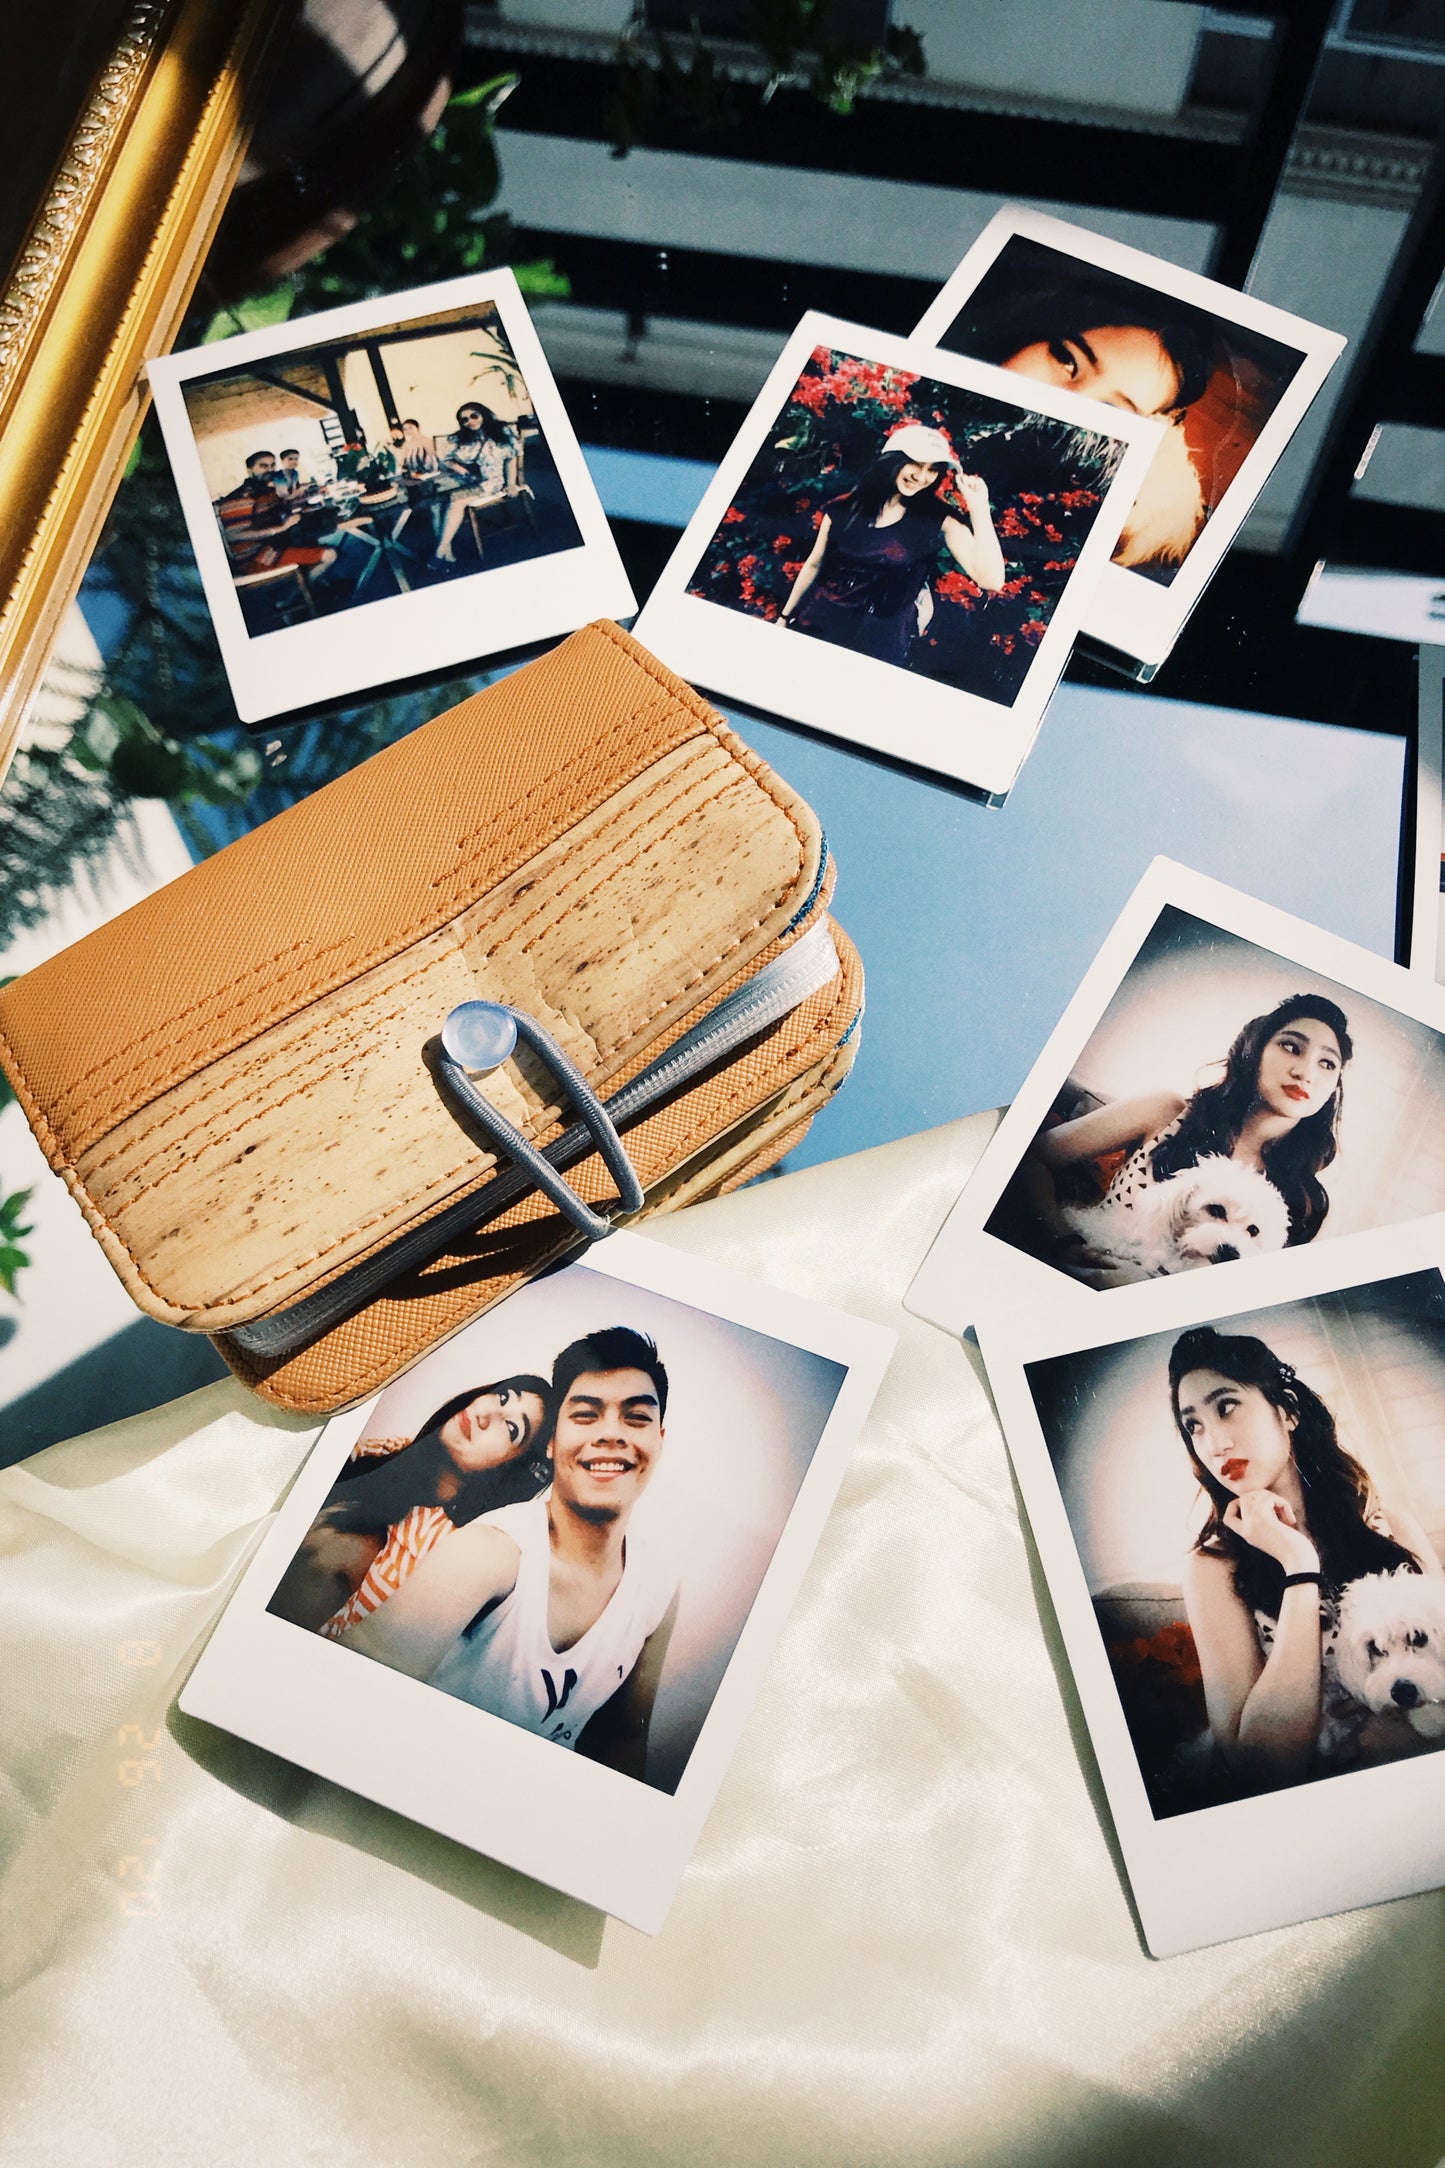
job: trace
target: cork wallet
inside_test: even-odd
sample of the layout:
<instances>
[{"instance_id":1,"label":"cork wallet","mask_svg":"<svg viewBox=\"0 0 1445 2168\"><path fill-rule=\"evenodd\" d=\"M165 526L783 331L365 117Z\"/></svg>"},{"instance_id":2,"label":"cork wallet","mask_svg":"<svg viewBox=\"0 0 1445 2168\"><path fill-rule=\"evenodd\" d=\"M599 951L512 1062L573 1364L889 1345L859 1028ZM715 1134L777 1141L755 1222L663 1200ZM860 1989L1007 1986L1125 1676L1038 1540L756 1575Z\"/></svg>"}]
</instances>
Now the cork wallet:
<instances>
[{"instance_id":1,"label":"cork wallet","mask_svg":"<svg viewBox=\"0 0 1445 2168\"><path fill-rule=\"evenodd\" d=\"M363 1398L515 1285L581 1244L573 1226L450 1103L434 1075L437 1034L455 1004L480 999L524 1010L551 1034L613 1114L652 1213L725 1191L767 1168L794 1144L850 1067L863 1000L859 958L826 913L834 875L816 817L687 685L611 622L599 622L368 760L0 991L0 1060L43 1147L137 1305L157 1320L211 1334L237 1376L279 1406L319 1414ZM616 1191L589 1137L578 1137L554 1077L521 1046L479 1089L601 1211Z\"/></svg>"}]
</instances>

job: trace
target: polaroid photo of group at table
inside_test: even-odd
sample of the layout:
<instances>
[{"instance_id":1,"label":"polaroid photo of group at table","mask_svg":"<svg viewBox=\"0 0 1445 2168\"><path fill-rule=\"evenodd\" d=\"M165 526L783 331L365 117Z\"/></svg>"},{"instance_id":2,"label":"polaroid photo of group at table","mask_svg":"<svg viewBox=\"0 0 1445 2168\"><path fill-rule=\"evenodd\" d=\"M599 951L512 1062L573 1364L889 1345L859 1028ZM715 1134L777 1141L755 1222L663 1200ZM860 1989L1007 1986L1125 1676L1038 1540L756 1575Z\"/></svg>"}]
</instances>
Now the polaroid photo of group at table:
<instances>
[{"instance_id":1,"label":"polaroid photo of group at table","mask_svg":"<svg viewBox=\"0 0 1445 2168\"><path fill-rule=\"evenodd\" d=\"M426 1357L365 1409L330 1423L182 1695L182 1707L650 1931L660 1925L756 1690L891 1352L895 1335L623 1232L576 1264L530 1283Z\"/></svg>"},{"instance_id":2,"label":"polaroid photo of group at table","mask_svg":"<svg viewBox=\"0 0 1445 2168\"><path fill-rule=\"evenodd\" d=\"M1153 671L1164 659L1346 343L1340 335L1156 257L1034 211L1008 205L993 218L915 327L913 340L992 363L1028 381L1076 393L1161 422L1164 432L1084 618L1088 635Z\"/></svg>"},{"instance_id":3,"label":"polaroid photo of group at table","mask_svg":"<svg viewBox=\"0 0 1445 2168\"><path fill-rule=\"evenodd\" d=\"M574 629L594 616L627 616L636 604L580 449L512 274L498 271L417 291L379 298L155 360L148 366L159 418L239 715L250 723Z\"/></svg>"},{"instance_id":4,"label":"polaroid photo of group at table","mask_svg":"<svg viewBox=\"0 0 1445 2168\"><path fill-rule=\"evenodd\" d=\"M1104 570L1162 431L1162 424L818 314L808 314L792 336L640 615L636 635L666 662L715 691L954 778L989 796L1003 796L1013 784L1082 621L1087 595Z\"/></svg>"},{"instance_id":5,"label":"polaroid photo of group at table","mask_svg":"<svg viewBox=\"0 0 1445 2168\"><path fill-rule=\"evenodd\" d=\"M1305 1254L1288 1294L1257 1279L1247 1305L1220 1275L1164 1280L1136 1291L1127 1331L1001 1317L980 1327L982 1353L1090 1732L1147 1943L1157 1956L1433 1887L1445 1880L1445 1291L1441 1230L1420 1225Z\"/></svg>"},{"instance_id":6,"label":"polaroid photo of group at table","mask_svg":"<svg viewBox=\"0 0 1445 2168\"><path fill-rule=\"evenodd\" d=\"M1144 1281L1225 1268L1239 1274L1378 1229L1445 1214L1445 994L1405 969L1162 858L1149 868L986 1150L909 1290L908 1308L957 1332L1010 1298L1069 1315L1122 1301Z\"/></svg>"}]
</instances>

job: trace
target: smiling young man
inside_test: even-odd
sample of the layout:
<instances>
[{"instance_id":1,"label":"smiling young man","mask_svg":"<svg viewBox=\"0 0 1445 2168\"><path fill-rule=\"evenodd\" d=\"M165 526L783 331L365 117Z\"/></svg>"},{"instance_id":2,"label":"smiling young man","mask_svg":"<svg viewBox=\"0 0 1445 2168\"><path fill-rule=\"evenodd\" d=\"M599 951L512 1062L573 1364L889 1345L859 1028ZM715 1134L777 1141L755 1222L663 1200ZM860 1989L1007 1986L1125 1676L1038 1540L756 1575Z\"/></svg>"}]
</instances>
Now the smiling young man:
<instances>
[{"instance_id":1,"label":"smiling young man","mask_svg":"<svg viewBox=\"0 0 1445 2168\"><path fill-rule=\"evenodd\" d=\"M554 1365L553 1486L538 1499L498 1510L452 1532L428 1554L390 1601L341 1637L344 1644L568 1748L576 1748L589 1721L600 1718L584 1750L639 1778L644 1774L648 1724L676 1604L676 1575L629 1526L634 1506L650 1480L663 1448L668 1376L650 1337L618 1325L592 1333L566 1347Z\"/></svg>"}]
</instances>

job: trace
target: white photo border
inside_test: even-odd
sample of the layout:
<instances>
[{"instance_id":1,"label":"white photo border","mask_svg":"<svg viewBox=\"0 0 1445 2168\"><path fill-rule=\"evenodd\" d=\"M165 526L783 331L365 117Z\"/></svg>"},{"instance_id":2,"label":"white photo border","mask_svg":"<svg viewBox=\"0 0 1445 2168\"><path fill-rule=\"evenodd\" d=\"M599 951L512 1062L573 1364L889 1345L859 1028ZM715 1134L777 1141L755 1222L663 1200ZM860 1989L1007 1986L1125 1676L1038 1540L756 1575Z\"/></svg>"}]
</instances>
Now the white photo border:
<instances>
[{"instance_id":1,"label":"white photo border","mask_svg":"<svg viewBox=\"0 0 1445 2168\"><path fill-rule=\"evenodd\" d=\"M633 630L668 665L711 690L918 767L934 770L995 798L1007 794L1022 766L1154 450L1163 425L1038 385L984 364L813 311L793 331L661 574ZM687 593L689 580L812 353L821 346L909 372L1114 439L1125 453L1013 703L1005 705L807 636L791 637L776 625Z\"/></svg>"},{"instance_id":2,"label":"white photo border","mask_svg":"<svg viewBox=\"0 0 1445 2168\"><path fill-rule=\"evenodd\" d=\"M270 1614L266 1608L377 1400L328 1422L178 1698L182 1711L225 1729L649 1933L659 1931L733 1751L896 1343L892 1329L819 1304L630 1232L618 1232L578 1260L588 1269L833 1360L845 1373L809 1466L674 1794L662 1792Z\"/></svg>"},{"instance_id":3,"label":"white photo border","mask_svg":"<svg viewBox=\"0 0 1445 2168\"><path fill-rule=\"evenodd\" d=\"M1165 661L1204 590L1347 342L1345 337L1150 254L1062 220L1016 205L1007 205L994 215L915 326L912 340L937 345L987 271L1014 237L1026 238L1180 300L1302 352L1302 363L1173 579L1165 587L1125 567L1108 564L1087 610L1083 631L1153 670Z\"/></svg>"},{"instance_id":4,"label":"white photo border","mask_svg":"<svg viewBox=\"0 0 1445 2168\"><path fill-rule=\"evenodd\" d=\"M1031 1364L1399 1278L1413 1271L1445 1268L1445 1226L1438 1221L1362 1233L1328 1251L1302 1251L1287 1289L1272 1281L1263 1259L1243 1265L1222 1284L1216 1271L1154 1281L1139 1287L1127 1325L1113 1312L1090 1332L1085 1322L995 1317L979 1326L980 1349L1096 1757L1145 1941L1156 1958L1434 1888L1445 1882L1445 1754L1431 1754L1155 1820L1026 1372Z\"/></svg>"},{"instance_id":5,"label":"white photo border","mask_svg":"<svg viewBox=\"0 0 1445 2168\"><path fill-rule=\"evenodd\" d=\"M1421 646L1418 651L1418 721L1414 871L1409 968L1437 984L1445 984L1445 956L1442 952L1441 860L1445 849L1445 804L1441 800L1445 781L1445 648Z\"/></svg>"},{"instance_id":6,"label":"white photo border","mask_svg":"<svg viewBox=\"0 0 1445 2168\"><path fill-rule=\"evenodd\" d=\"M1004 1115L905 1294L906 1309L956 1335L1015 1304L1049 1317L1123 1321L1148 1283L1096 1290L987 1232L987 1221L1163 909L1170 905L1445 1034L1445 992L1391 961L1165 857L1155 857L1129 898L1009 1109ZM1214 1282L1226 1274L1226 1292L1216 1298L1216 1308L1244 1308L1246 1274L1287 1289L1313 1253L1308 1246L1207 1268L1188 1277ZM1323 1246L1330 1255L1349 1251L1373 1229L1330 1238ZM1439 1226L1445 1232L1445 1211L1395 1225Z\"/></svg>"},{"instance_id":7,"label":"white photo border","mask_svg":"<svg viewBox=\"0 0 1445 2168\"><path fill-rule=\"evenodd\" d=\"M147 368L160 426L238 715L249 724L359 693L395 680L478 662L488 654L565 634L598 617L628 618L637 605L598 494L515 277L502 268L381 296L148 361ZM400 595L381 595L355 608L274 630L258 640L248 633L184 399L190 382L323 343L484 303L494 304L582 539L580 545Z\"/></svg>"}]
</instances>

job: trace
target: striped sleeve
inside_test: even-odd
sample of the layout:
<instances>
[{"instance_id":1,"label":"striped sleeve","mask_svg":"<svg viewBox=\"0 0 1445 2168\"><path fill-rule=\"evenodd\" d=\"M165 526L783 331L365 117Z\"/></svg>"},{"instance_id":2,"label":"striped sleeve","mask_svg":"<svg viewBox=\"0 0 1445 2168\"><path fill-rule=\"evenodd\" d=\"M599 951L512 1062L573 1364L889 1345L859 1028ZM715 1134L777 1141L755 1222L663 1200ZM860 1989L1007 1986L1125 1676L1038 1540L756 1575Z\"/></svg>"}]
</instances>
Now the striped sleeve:
<instances>
[{"instance_id":1,"label":"striped sleeve","mask_svg":"<svg viewBox=\"0 0 1445 2168\"><path fill-rule=\"evenodd\" d=\"M386 1457L404 1449L412 1443L411 1439L403 1437L364 1437L354 1445L349 1456L350 1462L356 1462Z\"/></svg>"},{"instance_id":2,"label":"striped sleeve","mask_svg":"<svg viewBox=\"0 0 1445 2168\"><path fill-rule=\"evenodd\" d=\"M389 1530L387 1539L352 1596L318 1630L328 1638L339 1639L353 1626L376 1611L398 1589L420 1561L453 1525L442 1507L419 1505Z\"/></svg>"}]
</instances>

